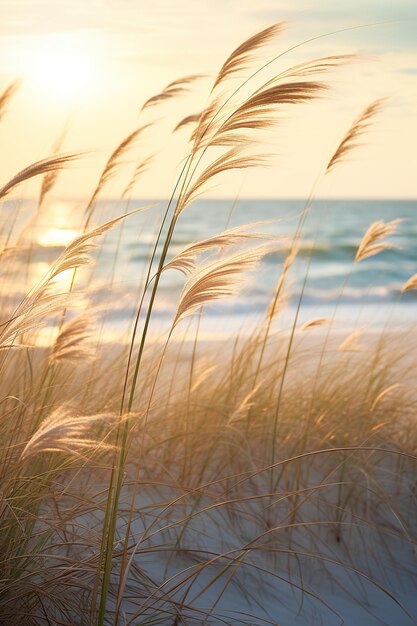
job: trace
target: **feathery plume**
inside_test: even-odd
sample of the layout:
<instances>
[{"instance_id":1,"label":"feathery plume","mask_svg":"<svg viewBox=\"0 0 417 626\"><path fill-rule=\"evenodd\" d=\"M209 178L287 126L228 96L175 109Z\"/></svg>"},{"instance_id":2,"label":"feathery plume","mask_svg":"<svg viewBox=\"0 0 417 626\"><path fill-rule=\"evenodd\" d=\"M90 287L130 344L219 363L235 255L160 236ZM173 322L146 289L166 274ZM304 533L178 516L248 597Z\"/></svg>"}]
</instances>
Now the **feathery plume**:
<instances>
[{"instance_id":1,"label":"feathery plume","mask_svg":"<svg viewBox=\"0 0 417 626\"><path fill-rule=\"evenodd\" d=\"M214 129L211 135L206 132L208 127L207 123L204 129L197 129L194 151L204 145L227 145L235 140L236 134L242 131L265 129L271 127L276 121L275 113L278 106L307 102L315 98L327 89L326 85L320 81L305 81L289 82L272 86L263 86L257 90L229 115L224 122ZM245 138L248 143L252 141L250 136L237 135L241 144Z\"/></svg>"},{"instance_id":2,"label":"feathery plume","mask_svg":"<svg viewBox=\"0 0 417 626\"><path fill-rule=\"evenodd\" d=\"M261 123L270 124L270 117L263 117L272 113L273 111L272 107L285 104L293 104L310 100L315 97L318 93L327 89L326 84L315 81L298 81L285 83L266 88L259 89L240 106L236 110L221 127L219 132L226 132L232 130L238 130L244 128L252 128Z\"/></svg>"},{"instance_id":3,"label":"feathery plume","mask_svg":"<svg viewBox=\"0 0 417 626\"><path fill-rule=\"evenodd\" d=\"M202 112L196 127L191 135L191 139L193 142L192 152L194 153L198 151L202 144L202 142L207 133L209 126L217 127L213 124L213 120L219 110L222 106L222 99L220 96L213 99Z\"/></svg>"},{"instance_id":4,"label":"feathery plume","mask_svg":"<svg viewBox=\"0 0 417 626\"><path fill-rule=\"evenodd\" d=\"M183 211L185 207L201 193L201 189L208 182L215 177L224 172L236 169L245 169L259 166L265 164L265 156L251 156L243 155L240 146L231 149L217 159L202 172L195 182L191 184L189 188L178 205L176 211L178 216Z\"/></svg>"},{"instance_id":5,"label":"feathery plume","mask_svg":"<svg viewBox=\"0 0 417 626\"><path fill-rule=\"evenodd\" d=\"M44 175L41 187L40 196L39 194L38 211L40 209L47 195L51 190L55 184L60 171L60 169L55 169L48 172ZM52 148L52 153L55 157L60 151L66 134L66 127L60 135Z\"/></svg>"},{"instance_id":6,"label":"feathery plume","mask_svg":"<svg viewBox=\"0 0 417 626\"><path fill-rule=\"evenodd\" d=\"M359 342L359 338L363 335L365 329L361 328L354 331L344 340L341 343L338 348L339 351L360 351L364 346Z\"/></svg>"},{"instance_id":7,"label":"feathery plume","mask_svg":"<svg viewBox=\"0 0 417 626\"><path fill-rule=\"evenodd\" d=\"M284 292L282 292L283 288L289 272L298 253L298 249L296 245L293 245L285 259L282 272L276 286L274 296L270 303L266 312L266 320L273 320L287 302L289 296Z\"/></svg>"},{"instance_id":8,"label":"feathery plume","mask_svg":"<svg viewBox=\"0 0 417 626\"><path fill-rule=\"evenodd\" d=\"M210 360L205 357L203 357L197 365L196 370L197 370L196 374L196 378L191 387L191 393L194 393L209 377L212 372L215 371L217 366L214 364L210 364Z\"/></svg>"},{"instance_id":9,"label":"feathery plume","mask_svg":"<svg viewBox=\"0 0 417 626\"><path fill-rule=\"evenodd\" d=\"M53 346L50 358L51 363L71 362L90 359L94 356L94 351L89 341L91 336L90 331L90 315L82 314L65 323L55 341Z\"/></svg>"},{"instance_id":10,"label":"feathery plume","mask_svg":"<svg viewBox=\"0 0 417 626\"><path fill-rule=\"evenodd\" d=\"M118 169L122 163L122 158L125 154L132 146L138 136L151 126L151 124L147 124L140 127L128 135L115 149L110 156L103 170L99 180L85 210L86 216L91 216L94 204L103 187L108 181L114 177Z\"/></svg>"},{"instance_id":11,"label":"feathery plume","mask_svg":"<svg viewBox=\"0 0 417 626\"><path fill-rule=\"evenodd\" d=\"M125 188L122 194L122 198L125 198L131 191L134 187L141 176L141 175L147 171L150 165L153 161L155 157L155 154L151 154L137 165L131 178L129 182Z\"/></svg>"},{"instance_id":12,"label":"feathery plume","mask_svg":"<svg viewBox=\"0 0 417 626\"><path fill-rule=\"evenodd\" d=\"M223 81L227 78L245 69L252 58L252 54L262 46L266 44L283 31L285 27L285 22L280 22L268 27L252 36L239 45L229 56L221 68L212 87L212 91Z\"/></svg>"},{"instance_id":13,"label":"feathery plume","mask_svg":"<svg viewBox=\"0 0 417 626\"><path fill-rule=\"evenodd\" d=\"M53 156L36 162L30 165L21 171L16 175L5 185L0 190L0 199L6 197L12 190L23 182L28 180L36 176L44 175L61 169L70 162L80 157L80 154L73 154Z\"/></svg>"},{"instance_id":14,"label":"feathery plume","mask_svg":"<svg viewBox=\"0 0 417 626\"><path fill-rule=\"evenodd\" d=\"M187 253L186 249L184 254L180 253L176 256L169 262L163 267L162 271L167 271L165 270L172 269L177 270L186 275L190 274L195 268L195 256Z\"/></svg>"},{"instance_id":15,"label":"feathery plume","mask_svg":"<svg viewBox=\"0 0 417 626\"><path fill-rule=\"evenodd\" d=\"M39 428L28 441L22 453L22 459L45 452L59 452L74 455L82 454L92 449L107 450L114 447L104 441L87 437L92 428L117 421L117 416L105 414L91 415L79 415L69 408L64 406L57 409L41 423Z\"/></svg>"},{"instance_id":16,"label":"feathery plume","mask_svg":"<svg viewBox=\"0 0 417 626\"><path fill-rule=\"evenodd\" d=\"M185 88L181 87L172 87L174 88L164 90L148 99L142 106L140 110L141 112L146 109L159 103L172 98L176 96L182 95L189 90Z\"/></svg>"},{"instance_id":17,"label":"feathery plume","mask_svg":"<svg viewBox=\"0 0 417 626\"><path fill-rule=\"evenodd\" d=\"M378 113L379 113L386 99L378 99L366 108L362 113L355 121L340 143L338 147L328 163L325 173L329 172L348 155L353 150L359 145L358 140L369 127L373 117Z\"/></svg>"},{"instance_id":18,"label":"feathery plume","mask_svg":"<svg viewBox=\"0 0 417 626\"><path fill-rule=\"evenodd\" d=\"M253 400L254 395L256 394L261 384L262 383L258 383L243 399L239 406L236 408L230 416L227 423L230 425L245 418L252 407L255 403Z\"/></svg>"},{"instance_id":19,"label":"feathery plume","mask_svg":"<svg viewBox=\"0 0 417 626\"><path fill-rule=\"evenodd\" d=\"M63 309L68 307L72 301L74 295L70 293L50 293L50 289L54 279L63 272L70 269L74 270L91 263L90 253L96 245L92 240L108 230L119 221L133 213L129 213L113 219L90 231L81 235L68 244L57 260L44 275L37 286L22 301L11 318L0 325L0 348L10 347L18 337L40 325L45 317L54 315Z\"/></svg>"},{"instance_id":20,"label":"feathery plume","mask_svg":"<svg viewBox=\"0 0 417 626\"><path fill-rule=\"evenodd\" d=\"M178 79L176 79L170 83L165 87L166 90L173 89L171 88L183 87L203 78L207 77L206 76L205 74L193 74L182 77Z\"/></svg>"},{"instance_id":21,"label":"feathery plume","mask_svg":"<svg viewBox=\"0 0 417 626\"><path fill-rule=\"evenodd\" d=\"M390 393L396 389L400 388L402 386L400 383L396 383L391 385L378 394L378 395L375 399L371 407L371 412L375 410L378 405L383 399L385 397L390 394Z\"/></svg>"},{"instance_id":22,"label":"feathery plume","mask_svg":"<svg viewBox=\"0 0 417 626\"><path fill-rule=\"evenodd\" d=\"M403 220L399 219L395 219L386 223L382 220L378 220L371 225L366 232L358 248L354 262L359 262L368 257L373 256L383 251L395 247L391 244L390 244L381 240L388 236L389 236L397 232L398 225Z\"/></svg>"},{"instance_id":23,"label":"feathery plume","mask_svg":"<svg viewBox=\"0 0 417 626\"><path fill-rule=\"evenodd\" d=\"M97 246L93 240L109 230L120 221L138 211L132 211L132 212L119 216L103 224L96 228L78 236L71 242L67 246L56 262L51 267L47 275L49 282L59 274L69 269L75 269L90 264L91 260L89 253Z\"/></svg>"},{"instance_id":24,"label":"feathery plume","mask_svg":"<svg viewBox=\"0 0 417 626\"><path fill-rule=\"evenodd\" d=\"M410 277L402 287L400 292L404 292L412 290L417 289L417 274L414 274L414 275Z\"/></svg>"},{"instance_id":25,"label":"feathery plume","mask_svg":"<svg viewBox=\"0 0 417 626\"><path fill-rule=\"evenodd\" d=\"M69 306L72 301L71 294L67 293L57 293L53 294L49 293L48 285L42 285L25 297L12 317L8 320L0 324L0 349L4 349L12 347L17 338L21 337L26 333L34 330L39 327L45 317L53 316L63 309Z\"/></svg>"},{"instance_id":26,"label":"feathery plume","mask_svg":"<svg viewBox=\"0 0 417 626\"><path fill-rule=\"evenodd\" d=\"M294 66L272 78L265 86L271 85L284 79L293 78L297 79L325 73L358 59L358 55L332 55L330 56L315 58L306 62L303 62Z\"/></svg>"},{"instance_id":27,"label":"feathery plume","mask_svg":"<svg viewBox=\"0 0 417 626\"><path fill-rule=\"evenodd\" d=\"M6 112L7 105L14 95L20 86L20 82L21 81L17 80L8 85L5 89L0 96L0 120L2 119Z\"/></svg>"},{"instance_id":28,"label":"feathery plume","mask_svg":"<svg viewBox=\"0 0 417 626\"><path fill-rule=\"evenodd\" d=\"M275 123L274 108L278 105L299 103L307 101L319 95L327 87L322 83L311 81L291 81L281 84L277 84L287 78L301 78L330 70L344 62L348 62L352 57L347 55L320 58L297 66L276 76L256 90L249 98L227 117L222 124L213 124L213 120L222 103L218 97L212 102L202 114L198 125L192 136L194 143L193 151L195 152L204 145L230 145L233 141L233 131L267 128ZM210 138L208 131L209 127L214 127ZM243 136L239 140L243 142Z\"/></svg>"},{"instance_id":29,"label":"feathery plume","mask_svg":"<svg viewBox=\"0 0 417 626\"><path fill-rule=\"evenodd\" d=\"M306 323L301 327L301 331L305 331L328 324L330 320L330 318L326 317L320 317L322 318L318 318Z\"/></svg>"},{"instance_id":30,"label":"feathery plume","mask_svg":"<svg viewBox=\"0 0 417 626\"><path fill-rule=\"evenodd\" d=\"M262 257L271 252L271 247L263 245L247 251L241 252L223 259L209 263L198 269L190 276L180 296L173 324L173 328L182 320L210 302L229 296L237 294L243 282L243 273L253 269Z\"/></svg>"},{"instance_id":31,"label":"feathery plume","mask_svg":"<svg viewBox=\"0 0 417 626\"><path fill-rule=\"evenodd\" d=\"M164 266L163 270L170 269L176 269L185 274L189 273L194 269L196 256L208 250L215 248L220 249L240 244L251 239L266 239L271 237L266 234L247 232L252 228L266 222L258 222L241 226L231 228L204 240L191 244L185 248L168 263Z\"/></svg>"},{"instance_id":32,"label":"feathery plume","mask_svg":"<svg viewBox=\"0 0 417 626\"><path fill-rule=\"evenodd\" d=\"M200 112L198 113L189 115L182 119L175 127L173 131L173 133L174 133L185 126L190 124L197 123L201 119L202 113Z\"/></svg>"},{"instance_id":33,"label":"feathery plume","mask_svg":"<svg viewBox=\"0 0 417 626\"><path fill-rule=\"evenodd\" d=\"M161 102L183 94L190 90L186 87L193 82L205 76L201 74L194 74L176 80L167 85L161 92L148 99L142 106L140 110L142 111Z\"/></svg>"}]
</instances>

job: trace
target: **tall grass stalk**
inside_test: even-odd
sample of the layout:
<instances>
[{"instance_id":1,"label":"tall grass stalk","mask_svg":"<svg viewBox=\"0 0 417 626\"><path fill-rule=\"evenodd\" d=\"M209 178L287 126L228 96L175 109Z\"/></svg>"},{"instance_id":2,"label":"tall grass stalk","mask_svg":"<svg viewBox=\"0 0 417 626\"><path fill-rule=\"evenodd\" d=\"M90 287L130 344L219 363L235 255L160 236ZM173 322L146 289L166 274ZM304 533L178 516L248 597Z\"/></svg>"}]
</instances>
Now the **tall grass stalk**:
<instances>
[{"instance_id":1,"label":"tall grass stalk","mask_svg":"<svg viewBox=\"0 0 417 626\"><path fill-rule=\"evenodd\" d=\"M132 299L134 310L122 340L107 346L103 327L111 315L120 260L133 189L152 157L137 162L122 195L121 215L91 230L91 222L105 218L101 197L122 169L123 158L150 124L143 124L119 143L106 162L80 220L80 235L68 245L33 287L29 282L37 248L35 229L40 212L47 211L58 175L76 156L55 154L25 168L0 188L0 198L10 200L24 182L41 177L36 216L21 228L23 212L20 204L0 227L4 313L0 325L0 465L2 477L0 493L0 623L103 626L107 624L275 623L282 620L345 620L338 596L372 619L389 609L398 621L416 618L407 594L411 585L409 560L415 536L416 495L414 481L417 441L413 427L417 398L412 376L415 365L415 347L385 331L374 341L368 337L367 353L338 350L330 361L331 336L338 305L351 274L346 276L331 318L320 317L300 324L318 230L310 248L288 332L274 331L299 247L322 180L349 156L383 101L375 101L354 122L319 175L298 217L268 310L250 331L244 322L231 338L204 347L204 316L208 305L238 293L245 273L276 248L276 237L250 248L247 240L261 238L254 224L232 229L230 223L239 206L237 197L225 217L225 231L203 237L169 258L185 210L220 174L264 165L256 140L277 121L277 111L321 97L329 87L317 78L354 60L353 55L323 56L264 77L278 60L309 43L350 29L342 29L301 42L250 69L262 48L284 29L281 22L247 39L229 55L214 80L205 109L178 122L174 130L195 125L171 195L158 218L157 229ZM108 298L94 342L88 325L104 309L94 305L97 271L88 269L95 241L122 219L109 268ZM181 271L185 280L171 324L156 340L152 332L164 274ZM397 223L375 221L358 246L357 263L388 249L384 237L393 233ZM140 118L186 92L199 75L190 75L170 83L143 104ZM67 320L80 295L78 278L90 300L82 313ZM22 289L7 300L7 291L20 272L28 278ZM0 97L0 119L15 89L9 87ZM71 273L71 285L62 289L56 281L66 271ZM415 274L399 288L401 293L417 288ZM42 326L47 328L50 342L40 346ZM99 250L95 262L105 262L105 253Z\"/></svg>"}]
</instances>

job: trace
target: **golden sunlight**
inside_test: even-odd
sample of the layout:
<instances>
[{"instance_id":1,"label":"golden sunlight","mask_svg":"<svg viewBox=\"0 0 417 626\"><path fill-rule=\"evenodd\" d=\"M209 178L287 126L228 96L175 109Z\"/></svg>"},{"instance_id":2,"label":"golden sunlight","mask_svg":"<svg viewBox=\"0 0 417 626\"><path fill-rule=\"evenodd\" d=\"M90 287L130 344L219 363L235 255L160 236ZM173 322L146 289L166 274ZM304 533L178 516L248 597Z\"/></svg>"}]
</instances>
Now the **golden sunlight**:
<instances>
[{"instance_id":1,"label":"golden sunlight","mask_svg":"<svg viewBox=\"0 0 417 626\"><path fill-rule=\"evenodd\" d=\"M74 221L74 206L69 202L54 201L43 209L43 214L36 237L37 243L44 247L65 247L76 237L81 233L75 226Z\"/></svg>"},{"instance_id":2,"label":"golden sunlight","mask_svg":"<svg viewBox=\"0 0 417 626\"><path fill-rule=\"evenodd\" d=\"M0 125L2 153L0 188L0 626L199 626L317 625L417 626L417 191L415 170L417 70L417 0L238 0L199 2L188 0L5 0L0 29Z\"/></svg>"},{"instance_id":3,"label":"golden sunlight","mask_svg":"<svg viewBox=\"0 0 417 626\"><path fill-rule=\"evenodd\" d=\"M37 239L39 244L45 247L65 246L69 244L71 240L75 238L79 233L75 230L70 229L52 228L48 228L40 233Z\"/></svg>"},{"instance_id":4,"label":"golden sunlight","mask_svg":"<svg viewBox=\"0 0 417 626\"><path fill-rule=\"evenodd\" d=\"M39 42L38 46L27 50L22 53L22 68L34 90L43 96L67 102L75 99L79 100L83 92L90 90L94 80L95 69L93 57L90 48L82 38L69 37L63 34L55 34Z\"/></svg>"}]
</instances>

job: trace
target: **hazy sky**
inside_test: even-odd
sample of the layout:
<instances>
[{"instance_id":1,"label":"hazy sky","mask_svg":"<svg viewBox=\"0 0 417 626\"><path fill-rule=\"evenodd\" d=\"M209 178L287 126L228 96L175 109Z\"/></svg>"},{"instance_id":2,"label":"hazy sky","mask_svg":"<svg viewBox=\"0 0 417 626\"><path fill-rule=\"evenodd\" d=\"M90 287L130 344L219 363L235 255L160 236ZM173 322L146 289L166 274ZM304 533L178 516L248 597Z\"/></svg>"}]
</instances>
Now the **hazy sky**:
<instances>
[{"instance_id":1,"label":"hazy sky","mask_svg":"<svg viewBox=\"0 0 417 626\"><path fill-rule=\"evenodd\" d=\"M363 55L360 61L333 74L330 81L333 88L323 101L286 110L276 129L265 137L267 148L277 154L268 170L234 175L222 179L212 193L221 196L233 196L239 191L242 196L305 196L347 127L364 106L376 98L389 96L389 102L367 137L366 145L356 152L352 159L321 184L319 195L350 197L417 197L415 146L417 142L417 9L416 0L291 0L176 0L90 0L16 0L0 3L0 87L21 75L23 83L0 126L2 182L33 160L47 156L66 123L68 130L63 150L89 151L87 156L62 177L58 192L74 197L91 192L107 157L120 140L142 123L159 120L130 154L133 163L155 151L160 152L153 167L136 190L138 196L161 197L169 193L187 148L187 131L172 136L171 130L181 118L204 107L211 80L225 58L242 40L275 21L288 20L288 30L262 52L261 59L266 60L307 39L345 28L360 28L323 37L297 48L271 67L266 78L288 66L321 55L352 53ZM198 72L210 75L193 86L194 93L139 116L141 103L179 76ZM126 181L123 176L106 190L116 196ZM23 190L27 196L35 191L30 187Z\"/></svg>"}]
</instances>

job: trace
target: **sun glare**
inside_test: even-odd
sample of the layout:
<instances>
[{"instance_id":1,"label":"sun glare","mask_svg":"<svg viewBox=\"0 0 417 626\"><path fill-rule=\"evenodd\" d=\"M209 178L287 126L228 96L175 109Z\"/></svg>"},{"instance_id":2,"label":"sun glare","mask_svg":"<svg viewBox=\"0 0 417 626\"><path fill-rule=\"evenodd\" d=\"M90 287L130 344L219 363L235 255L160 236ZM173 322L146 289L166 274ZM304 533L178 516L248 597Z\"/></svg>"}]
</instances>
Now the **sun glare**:
<instances>
[{"instance_id":1,"label":"sun glare","mask_svg":"<svg viewBox=\"0 0 417 626\"><path fill-rule=\"evenodd\" d=\"M94 79L95 70L92 53L84 40L67 37L63 35L56 35L40 42L37 47L28 51L23 60L24 69L33 88L43 96L65 101L79 99L83 92L90 90Z\"/></svg>"},{"instance_id":2,"label":"sun glare","mask_svg":"<svg viewBox=\"0 0 417 626\"><path fill-rule=\"evenodd\" d=\"M78 231L72 229L48 228L40 233L37 239L39 244L45 247L66 246L79 234Z\"/></svg>"},{"instance_id":3,"label":"sun glare","mask_svg":"<svg viewBox=\"0 0 417 626\"><path fill-rule=\"evenodd\" d=\"M72 203L58 201L50 204L44 214L44 220L39 225L39 231L37 234L37 243L44 247L64 247L69 244L72 240L80 234L73 224L74 210Z\"/></svg>"}]
</instances>

